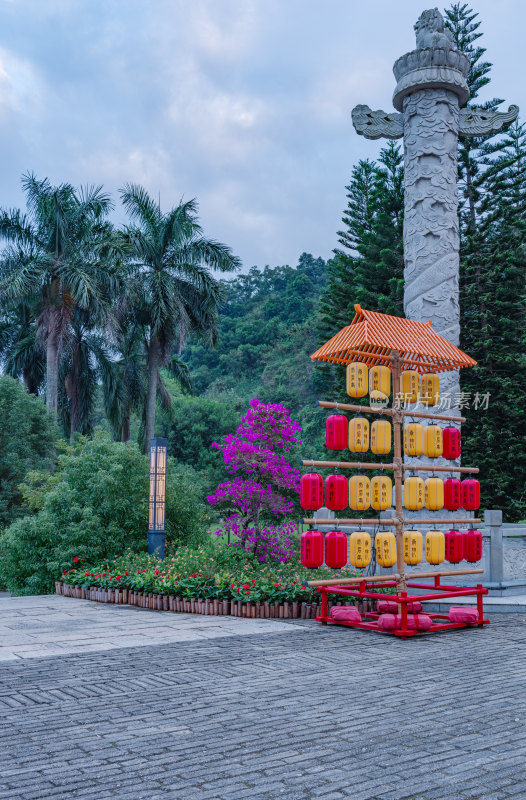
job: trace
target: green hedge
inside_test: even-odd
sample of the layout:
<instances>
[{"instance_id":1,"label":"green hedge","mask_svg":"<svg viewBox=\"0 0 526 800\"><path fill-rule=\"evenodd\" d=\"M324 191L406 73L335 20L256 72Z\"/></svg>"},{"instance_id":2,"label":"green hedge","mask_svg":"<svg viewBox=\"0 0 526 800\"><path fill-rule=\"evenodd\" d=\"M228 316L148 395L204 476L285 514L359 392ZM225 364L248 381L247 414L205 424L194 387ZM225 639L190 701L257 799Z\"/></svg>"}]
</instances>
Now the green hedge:
<instances>
[{"instance_id":1,"label":"green hedge","mask_svg":"<svg viewBox=\"0 0 526 800\"><path fill-rule=\"evenodd\" d=\"M139 552L147 548L148 461L135 444L115 443L101 433L92 440L82 440L59 456L55 474L32 473L23 489L28 509L34 512L14 522L0 538L0 580L13 594L35 594L52 592L57 575L72 565L74 557L92 563L115 557L130 548ZM170 458L168 463L166 520L167 542L171 544L195 544L206 538L207 509L203 502L205 489L199 476L191 467L176 465Z\"/></svg>"}]
</instances>

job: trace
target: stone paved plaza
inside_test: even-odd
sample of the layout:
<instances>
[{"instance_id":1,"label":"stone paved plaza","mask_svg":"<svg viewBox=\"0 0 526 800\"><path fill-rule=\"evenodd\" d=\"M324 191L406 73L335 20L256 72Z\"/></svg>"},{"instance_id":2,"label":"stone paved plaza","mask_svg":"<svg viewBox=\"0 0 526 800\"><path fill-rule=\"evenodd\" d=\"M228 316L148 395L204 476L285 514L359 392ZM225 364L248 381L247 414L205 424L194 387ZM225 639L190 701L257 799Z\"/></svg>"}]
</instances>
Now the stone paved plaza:
<instances>
[{"instance_id":1,"label":"stone paved plaza","mask_svg":"<svg viewBox=\"0 0 526 800\"><path fill-rule=\"evenodd\" d=\"M277 800L338 800L345 797L355 800L438 800L526 798L526 616L494 614L489 628L445 633L404 642L382 635L303 623L256 622L111 608L56 597L43 628L65 644L65 654L44 657L28 650L0 664L1 751L0 799L72 798L138 800ZM70 615L70 632L75 633L74 618L99 619L114 647L68 654L63 622ZM2 632L11 629L17 606L22 610L17 629L35 631L30 601L23 599L0 601ZM153 628L182 632L179 639L158 644L142 641L146 618ZM135 646L116 644L111 625L138 629Z\"/></svg>"}]
</instances>

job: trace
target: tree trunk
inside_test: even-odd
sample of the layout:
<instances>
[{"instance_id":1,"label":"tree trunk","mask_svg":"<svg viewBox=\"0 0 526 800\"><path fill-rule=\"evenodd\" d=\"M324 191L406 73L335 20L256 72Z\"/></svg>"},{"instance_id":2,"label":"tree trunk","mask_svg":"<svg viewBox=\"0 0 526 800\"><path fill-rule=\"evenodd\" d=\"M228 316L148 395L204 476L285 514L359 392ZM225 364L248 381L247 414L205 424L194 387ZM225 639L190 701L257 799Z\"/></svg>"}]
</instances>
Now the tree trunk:
<instances>
[{"instance_id":1,"label":"tree trunk","mask_svg":"<svg viewBox=\"0 0 526 800\"><path fill-rule=\"evenodd\" d=\"M159 342L156 336L152 335L150 339L147 358L148 360L148 376L146 406L145 437L144 453L149 453L150 439L154 437L156 408L158 370L160 353Z\"/></svg>"},{"instance_id":2,"label":"tree trunk","mask_svg":"<svg viewBox=\"0 0 526 800\"><path fill-rule=\"evenodd\" d=\"M77 406L76 388L74 385L72 397L70 399L70 432L69 443L72 445L74 442L74 434L76 430L77 426L78 411Z\"/></svg>"},{"instance_id":3,"label":"tree trunk","mask_svg":"<svg viewBox=\"0 0 526 800\"><path fill-rule=\"evenodd\" d=\"M35 378L31 371L32 370L28 368L23 370L23 379L25 387L27 392L31 394L38 395L38 382Z\"/></svg>"},{"instance_id":4,"label":"tree trunk","mask_svg":"<svg viewBox=\"0 0 526 800\"><path fill-rule=\"evenodd\" d=\"M57 421L58 371L58 345L56 332L52 331L47 337L46 346L46 406L53 414L55 422Z\"/></svg>"},{"instance_id":5,"label":"tree trunk","mask_svg":"<svg viewBox=\"0 0 526 800\"><path fill-rule=\"evenodd\" d=\"M121 441L125 443L129 442L130 438L130 412L128 408L123 416L121 431Z\"/></svg>"},{"instance_id":6,"label":"tree trunk","mask_svg":"<svg viewBox=\"0 0 526 800\"><path fill-rule=\"evenodd\" d=\"M72 354L72 365L70 373L66 376L65 383L66 392L70 402L70 444L74 444L74 435L78 427L78 412L79 402L78 392L79 388L78 383L78 373L79 347L77 343L74 346Z\"/></svg>"}]
</instances>

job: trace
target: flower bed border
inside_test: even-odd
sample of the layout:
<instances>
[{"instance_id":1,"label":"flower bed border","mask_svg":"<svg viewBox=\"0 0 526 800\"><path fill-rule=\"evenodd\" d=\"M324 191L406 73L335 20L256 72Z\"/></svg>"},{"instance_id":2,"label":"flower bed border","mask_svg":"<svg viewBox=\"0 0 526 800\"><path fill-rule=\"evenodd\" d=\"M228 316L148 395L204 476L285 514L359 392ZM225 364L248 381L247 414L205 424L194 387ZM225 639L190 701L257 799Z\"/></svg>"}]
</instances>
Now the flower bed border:
<instances>
[{"instance_id":1,"label":"flower bed border","mask_svg":"<svg viewBox=\"0 0 526 800\"><path fill-rule=\"evenodd\" d=\"M202 598L187 598L148 592L141 592L128 589L106 589L95 587L72 586L66 583L55 582L56 595L95 602L134 606L151 610L219 616L230 616L257 619L314 619L321 615L321 603L293 602L275 603L265 602L261 603ZM336 602L329 604L329 610L332 605L356 605L361 613L374 610L372 602L365 600L360 603Z\"/></svg>"}]
</instances>

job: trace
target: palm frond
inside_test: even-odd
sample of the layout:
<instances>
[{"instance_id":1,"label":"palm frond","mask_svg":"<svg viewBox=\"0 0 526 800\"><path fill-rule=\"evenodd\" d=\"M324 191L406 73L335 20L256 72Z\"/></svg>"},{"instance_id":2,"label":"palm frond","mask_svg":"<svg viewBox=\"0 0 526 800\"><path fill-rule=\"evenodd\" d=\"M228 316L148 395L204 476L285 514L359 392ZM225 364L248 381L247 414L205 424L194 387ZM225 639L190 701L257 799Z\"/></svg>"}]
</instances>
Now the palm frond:
<instances>
[{"instance_id":1,"label":"palm frond","mask_svg":"<svg viewBox=\"0 0 526 800\"><path fill-rule=\"evenodd\" d=\"M193 394L193 386L189 370L187 364L179 357L174 354L166 366L167 369L172 377L176 380L184 394Z\"/></svg>"},{"instance_id":2,"label":"palm frond","mask_svg":"<svg viewBox=\"0 0 526 800\"><path fill-rule=\"evenodd\" d=\"M161 220L161 215L159 207L144 188L137 184L127 183L120 192L122 202L131 219L136 221L142 228L152 233L158 228Z\"/></svg>"}]
</instances>

